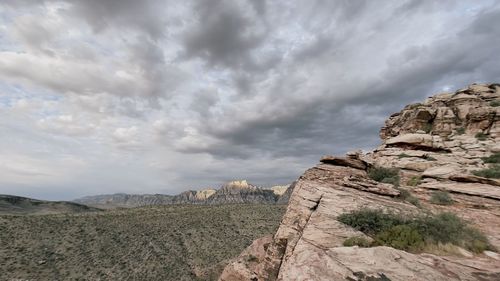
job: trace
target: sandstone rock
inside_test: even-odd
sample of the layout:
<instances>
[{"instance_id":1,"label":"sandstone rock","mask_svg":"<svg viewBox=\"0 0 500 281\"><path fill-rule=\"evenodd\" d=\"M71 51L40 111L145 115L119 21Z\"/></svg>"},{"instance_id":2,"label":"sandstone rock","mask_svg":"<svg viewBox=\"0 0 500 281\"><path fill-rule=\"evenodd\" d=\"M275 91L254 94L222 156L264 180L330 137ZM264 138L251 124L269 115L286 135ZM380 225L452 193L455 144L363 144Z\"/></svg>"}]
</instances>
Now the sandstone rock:
<instances>
[{"instance_id":1,"label":"sandstone rock","mask_svg":"<svg viewBox=\"0 0 500 281\"><path fill-rule=\"evenodd\" d=\"M493 199L500 200L500 188L488 184L472 183L446 182L434 182L430 183L424 183L418 187L425 188L435 190L442 190L454 193L459 193L474 196L489 198Z\"/></svg>"},{"instance_id":2,"label":"sandstone rock","mask_svg":"<svg viewBox=\"0 0 500 281\"><path fill-rule=\"evenodd\" d=\"M352 157L344 157L325 156L321 158L320 162L327 164L337 165L342 166L351 167L364 170L368 167L367 166L365 162L359 159Z\"/></svg>"},{"instance_id":3,"label":"sandstone rock","mask_svg":"<svg viewBox=\"0 0 500 281\"><path fill-rule=\"evenodd\" d=\"M437 166L426 169L422 174L423 177L428 177L446 179L450 177L451 175L459 173L459 167L456 165L447 165L443 166Z\"/></svg>"},{"instance_id":4,"label":"sandstone rock","mask_svg":"<svg viewBox=\"0 0 500 281\"><path fill-rule=\"evenodd\" d=\"M387 145L404 144L409 144L417 146L424 147L433 148L433 140L432 135L426 134L404 134L389 139L385 141L386 146Z\"/></svg>"},{"instance_id":5,"label":"sandstone rock","mask_svg":"<svg viewBox=\"0 0 500 281\"><path fill-rule=\"evenodd\" d=\"M439 256L428 254L413 254L387 247L360 248L342 246L346 238L365 235L339 222L337 216L361 208L380 209L405 215L449 211L468 221L484 233L494 247L500 248L500 185L498 180L474 176L469 172L486 166L480 158L499 150L496 138L500 138L500 118L497 114L497 109L490 106L489 101L500 98L499 86L493 85L475 85L454 93L445 93L428 98L424 103L406 106L401 112L393 114L386 122L380 133L383 143L375 150L366 154L351 153L346 157L327 156L321 159L322 163L306 171L295 183L287 210L277 231L257 264L243 266L247 253L243 254L235 264L227 268L234 280L405 280L468 280L473 281L500 280L500 260L495 252L486 252L482 255L470 253L464 250L461 256ZM380 183L369 179L366 169L371 166L398 168L401 179L400 184L421 201L421 209L398 198L401 191L389 184ZM449 206L430 204L429 199L434 190L443 190L450 193L455 203ZM490 132L489 140L479 142L475 137L476 132ZM262 255L262 248L255 250L257 255Z\"/></svg>"},{"instance_id":6,"label":"sandstone rock","mask_svg":"<svg viewBox=\"0 0 500 281\"><path fill-rule=\"evenodd\" d=\"M271 235L269 235L256 240L246 249L240 254L239 258L231 262L225 267L223 272L218 280L224 281L243 280L252 280L258 276L254 272L257 265L265 259L266 255L266 250L269 245L273 240Z\"/></svg>"}]
</instances>

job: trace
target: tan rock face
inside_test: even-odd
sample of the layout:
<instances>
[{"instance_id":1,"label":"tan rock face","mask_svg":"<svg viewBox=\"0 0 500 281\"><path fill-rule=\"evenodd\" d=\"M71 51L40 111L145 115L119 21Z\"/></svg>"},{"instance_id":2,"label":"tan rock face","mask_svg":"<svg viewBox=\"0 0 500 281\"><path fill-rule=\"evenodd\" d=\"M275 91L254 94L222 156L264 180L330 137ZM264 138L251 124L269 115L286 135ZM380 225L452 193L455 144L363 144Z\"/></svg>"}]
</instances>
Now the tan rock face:
<instances>
[{"instance_id":1,"label":"tan rock face","mask_svg":"<svg viewBox=\"0 0 500 281\"><path fill-rule=\"evenodd\" d=\"M413 254L387 247L360 248L342 246L344 239L363 234L339 222L336 218L341 214L362 208L381 209L404 214L450 211L470 222L487 236L493 246L500 249L500 181L475 176L470 172L488 167L481 158L500 150L498 142L500 123L497 113L497 108L490 105L491 101L500 100L500 86L493 85L473 85L457 92L437 95L427 99L424 103L406 106L404 110L390 117L380 132L383 144L374 151L364 155L358 152L349 153L346 157L325 156L319 165L306 171L295 183L288 207L278 230L270 242L266 240L266 246L252 246L239 258L228 266L220 280L435 280L500 280L500 261L496 252L473 254L461 249L458 256L439 256L428 254ZM376 182L369 178L367 171L375 166L399 168L400 185L421 201L421 209L397 198L401 191L392 185ZM443 190L449 192L455 204L447 206L430 204L431 193L436 190ZM258 257L254 263L244 262L250 254ZM474 137L477 132L488 134L484 140Z\"/></svg>"},{"instance_id":2,"label":"tan rock face","mask_svg":"<svg viewBox=\"0 0 500 281\"><path fill-rule=\"evenodd\" d=\"M468 88L452 94L437 95L428 99L422 104L414 104L406 106L401 112L392 115L386 122L380 133L382 139L386 139L408 133L414 133L418 130L422 130L435 135L448 136L460 128L464 129L470 134L474 134L479 132L490 133L497 133L497 127L492 127L497 118L497 108L491 106L490 102L499 99L499 87L495 84L488 85L472 85Z\"/></svg>"}]
</instances>

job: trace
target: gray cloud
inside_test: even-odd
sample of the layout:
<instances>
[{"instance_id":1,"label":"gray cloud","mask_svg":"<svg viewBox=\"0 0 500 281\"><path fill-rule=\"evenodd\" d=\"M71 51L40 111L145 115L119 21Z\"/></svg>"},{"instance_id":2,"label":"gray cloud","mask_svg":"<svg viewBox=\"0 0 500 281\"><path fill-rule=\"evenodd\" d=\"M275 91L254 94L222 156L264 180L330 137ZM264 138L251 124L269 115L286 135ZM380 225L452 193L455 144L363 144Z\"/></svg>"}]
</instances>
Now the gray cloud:
<instances>
[{"instance_id":1,"label":"gray cloud","mask_svg":"<svg viewBox=\"0 0 500 281\"><path fill-rule=\"evenodd\" d=\"M217 66L223 66L237 69L253 67L252 51L256 49L266 38L267 28L262 18L248 10L253 6L258 13L263 14L265 7L262 3L250 1L245 2L243 1L238 2L219 0L198 2L195 8L197 17L197 21L194 28L186 33L184 41L185 47L185 56L190 57L198 57L207 61L210 65Z\"/></svg>"}]
</instances>

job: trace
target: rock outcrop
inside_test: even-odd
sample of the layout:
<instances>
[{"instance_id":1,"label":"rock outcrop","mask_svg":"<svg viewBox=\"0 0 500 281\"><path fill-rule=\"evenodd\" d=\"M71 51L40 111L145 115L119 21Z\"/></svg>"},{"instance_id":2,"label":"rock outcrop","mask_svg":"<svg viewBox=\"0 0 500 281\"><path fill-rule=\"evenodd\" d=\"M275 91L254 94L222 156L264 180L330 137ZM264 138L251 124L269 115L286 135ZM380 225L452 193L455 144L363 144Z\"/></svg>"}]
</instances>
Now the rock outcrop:
<instances>
[{"instance_id":1,"label":"rock outcrop","mask_svg":"<svg viewBox=\"0 0 500 281\"><path fill-rule=\"evenodd\" d=\"M219 189L214 189L210 188L196 191L192 190L183 192L177 195L151 194L126 194L122 193L106 195L87 196L74 200L75 202L100 208L128 208L155 205L188 204L220 204L245 203L287 204L289 197L289 193L285 192L288 186L276 186L268 188L263 188L255 186L244 180L240 181L233 181L225 184Z\"/></svg>"},{"instance_id":2,"label":"rock outcrop","mask_svg":"<svg viewBox=\"0 0 500 281\"><path fill-rule=\"evenodd\" d=\"M279 228L271 240L267 237L257 241L226 267L220 281L254 280L422 280L500 280L500 255L489 250L476 255L458 247L459 254L427 253L410 253L388 247L378 247L364 248L343 246L343 242L350 237L366 235L338 221L339 215L363 208L376 209L407 215L425 213L452 212L470 223L486 235L493 247L500 250L500 184L498 180L474 175L473 171L482 170L493 164L487 164L484 159L499 151L500 101L500 84L479 85L475 84L454 93L440 94L429 98L423 103L406 106L401 112L392 115L386 122L380 133L383 144L370 153L352 152L344 157L325 156L317 166L306 171L295 183L288 207ZM400 180L400 187L371 180L367 172L374 167L383 167L397 169ZM435 205L429 201L434 190L448 191L454 201L453 205ZM402 190L408 191L420 201L420 208L400 198Z\"/></svg>"}]
</instances>

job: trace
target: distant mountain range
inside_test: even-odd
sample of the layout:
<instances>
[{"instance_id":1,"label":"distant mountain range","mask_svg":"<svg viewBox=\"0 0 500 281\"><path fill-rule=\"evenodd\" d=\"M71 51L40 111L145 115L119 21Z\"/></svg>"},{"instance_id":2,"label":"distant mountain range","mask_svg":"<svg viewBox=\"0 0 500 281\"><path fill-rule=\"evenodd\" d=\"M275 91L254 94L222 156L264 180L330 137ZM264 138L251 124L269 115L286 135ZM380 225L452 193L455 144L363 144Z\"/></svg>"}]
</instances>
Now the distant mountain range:
<instances>
[{"instance_id":1,"label":"distant mountain range","mask_svg":"<svg viewBox=\"0 0 500 281\"><path fill-rule=\"evenodd\" d=\"M99 209L74 202L58 201L50 201L40 200L17 196L7 195L0 195L0 214L11 214L15 215L30 214L45 214L68 213L88 212L95 211L100 211Z\"/></svg>"},{"instance_id":2,"label":"distant mountain range","mask_svg":"<svg viewBox=\"0 0 500 281\"><path fill-rule=\"evenodd\" d=\"M220 189L214 189L210 188L197 191L190 190L176 195L152 194L126 194L122 193L101 195L89 196L84 197L74 200L74 202L94 207L107 209L112 208L128 208L152 205L191 204L210 204L208 205L235 203L253 203L276 204L287 204L291 192L288 185L280 186L275 186L266 188L258 187L248 183L245 179L241 181L232 181L225 184Z\"/></svg>"}]
</instances>

